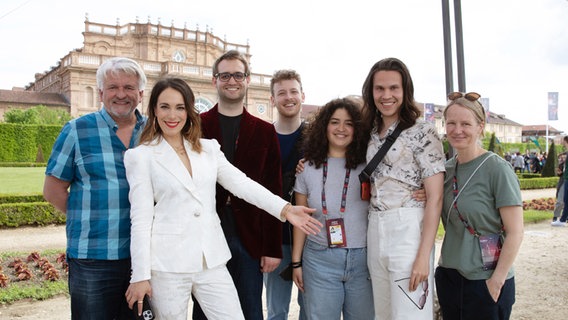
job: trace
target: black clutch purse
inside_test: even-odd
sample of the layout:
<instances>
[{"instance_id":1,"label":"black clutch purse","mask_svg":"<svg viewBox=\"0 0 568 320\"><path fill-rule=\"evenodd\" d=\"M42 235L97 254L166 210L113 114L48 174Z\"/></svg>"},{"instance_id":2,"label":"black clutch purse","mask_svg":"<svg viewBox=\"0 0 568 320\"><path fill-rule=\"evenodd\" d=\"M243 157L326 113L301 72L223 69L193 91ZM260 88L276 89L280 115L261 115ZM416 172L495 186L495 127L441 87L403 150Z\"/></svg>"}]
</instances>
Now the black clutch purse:
<instances>
[{"instance_id":1,"label":"black clutch purse","mask_svg":"<svg viewBox=\"0 0 568 320\"><path fill-rule=\"evenodd\" d=\"M132 314L133 315L132 319L137 320L154 320L155 318L150 305L148 295L145 295L143 300L143 304L136 303L133 305L133 309ZM138 314L138 310L139 306L142 306L142 311L140 317Z\"/></svg>"}]
</instances>

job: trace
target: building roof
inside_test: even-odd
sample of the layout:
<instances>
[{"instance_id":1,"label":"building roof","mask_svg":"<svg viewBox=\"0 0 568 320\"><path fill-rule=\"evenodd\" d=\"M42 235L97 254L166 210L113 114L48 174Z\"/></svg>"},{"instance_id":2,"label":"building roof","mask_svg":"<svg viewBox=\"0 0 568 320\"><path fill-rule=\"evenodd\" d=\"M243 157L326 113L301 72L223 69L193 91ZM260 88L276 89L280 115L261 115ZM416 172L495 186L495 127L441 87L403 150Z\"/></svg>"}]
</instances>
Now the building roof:
<instances>
[{"instance_id":1,"label":"building roof","mask_svg":"<svg viewBox=\"0 0 568 320\"><path fill-rule=\"evenodd\" d=\"M523 136L524 135L546 135L547 129L547 125L527 125L522 127ZM563 131L558 130L551 126L548 126L548 135L556 135L563 134Z\"/></svg>"},{"instance_id":2,"label":"building roof","mask_svg":"<svg viewBox=\"0 0 568 320\"><path fill-rule=\"evenodd\" d=\"M313 113L314 114L321 106L317 105L303 104L302 103L301 118L304 119L309 119Z\"/></svg>"},{"instance_id":3,"label":"building roof","mask_svg":"<svg viewBox=\"0 0 568 320\"><path fill-rule=\"evenodd\" d=\"M63 94L55 93L47 93L26 91L10 90L4 90L0 89L0 103L12 103L33 105L60 106L71 106L69 101Z\"/></svg>"}]
</instances>

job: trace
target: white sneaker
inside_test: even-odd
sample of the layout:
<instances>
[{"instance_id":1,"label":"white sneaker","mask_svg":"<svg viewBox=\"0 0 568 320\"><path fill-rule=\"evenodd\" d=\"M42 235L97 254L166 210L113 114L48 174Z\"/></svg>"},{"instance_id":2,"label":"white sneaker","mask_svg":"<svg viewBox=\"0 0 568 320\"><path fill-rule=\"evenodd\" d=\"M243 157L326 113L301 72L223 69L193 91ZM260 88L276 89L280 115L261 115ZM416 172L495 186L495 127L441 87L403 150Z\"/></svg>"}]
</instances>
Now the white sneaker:
<instances>
[{"instance_id":1,"label":"white sneaker","mask_svg":"<svg viewBox=\"0 0 568 320\"><path fill-rule=\"evenodd\" d=\"M553 222L552 221L551 226L556 227L566 227L566 222L563 222L559 220Z\"/></svg>"}]
</instances>

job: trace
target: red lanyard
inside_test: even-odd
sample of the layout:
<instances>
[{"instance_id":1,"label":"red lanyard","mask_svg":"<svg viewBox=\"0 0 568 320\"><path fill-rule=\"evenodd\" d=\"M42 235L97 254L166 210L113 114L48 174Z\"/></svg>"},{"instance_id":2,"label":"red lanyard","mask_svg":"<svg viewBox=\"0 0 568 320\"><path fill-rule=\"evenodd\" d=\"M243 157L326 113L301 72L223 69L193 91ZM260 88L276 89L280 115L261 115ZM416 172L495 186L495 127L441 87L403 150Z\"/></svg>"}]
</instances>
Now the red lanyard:
<instances>
[{"instance_id":1,"label":"red lanyard","mask_svg":"<svg viewBox=\"0 0 568 320\"><path fill-rule=\"evenodd\" d=\"M454 172L453 183L452 187L453 186L454 203L453 207L457 210L458 216L464 225L465 227L470 233L471 234L475 236L479 236L480 235L470 224L467 219L466 220L460 212L457 206L457 199L456 199L459 193L457 180L457 176L458 164L456 160L455 174Z\"/></svg>"},{"instance_id":2,"label":"red lanyard","mask_svg":"<svg viewBox=\"0 0 568 320\"><path fill-rule=\"evenodd\" d=\"M328 169L327 158L323 163L323 176L322 181L323 181L321 197L322 205L322 212L325 216L328 213L326 201L325 188L325 184L327 179L327 175ZM340 212L343 213L345 212L346 202L346 196L348 188L349 181L350 175L350 168L346 169L346 170L343 188L341 197L341 201Z\"/></svg>"}]
</instances>

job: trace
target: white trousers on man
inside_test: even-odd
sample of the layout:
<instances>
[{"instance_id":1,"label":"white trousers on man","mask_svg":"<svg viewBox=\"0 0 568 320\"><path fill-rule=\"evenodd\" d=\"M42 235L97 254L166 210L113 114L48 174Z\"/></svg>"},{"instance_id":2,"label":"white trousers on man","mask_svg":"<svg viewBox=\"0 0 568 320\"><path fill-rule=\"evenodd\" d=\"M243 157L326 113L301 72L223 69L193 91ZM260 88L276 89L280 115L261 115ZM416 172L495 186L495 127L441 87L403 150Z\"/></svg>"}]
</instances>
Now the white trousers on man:
<instances>
[{"instance_id":1,"label":"white trousers on man","mask_svg":"<svg viewBox=\"0 0 568 320\"><path fill-rule=\"evenodd\" d=\"M427 284L423 283L413 292L408 291L409 279L415 258L420 244L424 208L400 208L386 211L370 211L367 239L368 259L368 266L371 277L373 290L375 314L376 320L402 319L433 319L433 293L435 285L433 275L434 251L433 249L430 256L430 272Z\"/></svg>"},{"instance_id":2,"label":"white trousers on man","mask_svg":"<svg viewBox=\"0 0 568 320\"><path fill-rule=\"evenodd\" d=\"M192 294L194 295L205 314L209 320L225 320L244 319L237 292L233 281L225 265L210 269L206 269L197 273L176 273L152 271L152 277L150 281L152 292L151 306L157 319L166 320L184 320L188 319L188 304Z\"/></svg>"}]
</instances>

